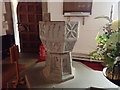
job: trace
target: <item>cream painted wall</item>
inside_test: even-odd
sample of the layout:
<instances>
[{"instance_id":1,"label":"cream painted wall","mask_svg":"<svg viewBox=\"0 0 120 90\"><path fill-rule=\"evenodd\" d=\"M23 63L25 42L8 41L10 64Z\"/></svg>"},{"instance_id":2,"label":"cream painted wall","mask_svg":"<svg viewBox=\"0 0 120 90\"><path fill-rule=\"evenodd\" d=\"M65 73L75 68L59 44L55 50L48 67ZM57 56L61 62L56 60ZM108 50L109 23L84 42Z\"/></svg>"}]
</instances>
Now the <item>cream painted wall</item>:
<instances>
[{"instance_id":1,"label":"cream painted wall","mask_svg":"<svg viewBox=\"0 0 120 90\"><path fill-rule=\"evenodd\" d=\"M1 28L0 32L0 36L5 35L6 35L6 32L7 28L3 28L3 21L5 21L4 14L6 13L5 6L5 2L0 2L0 12L1 12L0 16L1 14L0 19L0 30ZM4 26L8 27L7 26L7 24L6 26L4 22Z\"/></svg>"},{"instance_id":2,"label":"cream painted wall","mask_svg":"<svg viewBox=\"0 0 120 90\"><path fill-rule=\"evenodd\" d=\"M18 0L11 0L12 14L13 19L14 31L15 40L15 44L19 46L19 52L20 50L20 44L19 35L18 26L17 21L18 23L17 18L17 10Z\"/></svg>"},{"instance_id":3,"label":"cream painted wall","mask_svg":"<svg viewBox=\"0 0 120 90\"><path fill-rule=\"evenodd\" d=\"M115 2L94 2L96 0L93 0L93 1L92 15L90 17L86 17L85 20L85 25L82 25L82 18L80 17L72 17L71 20L76 20L80 22L80 29L78 41L77 41L73 50L73 52L80 53L85 53L87 54L96 49L96 43L95 38L97 33L101 26L102 26L106 23L109 22L104 19L98 19L100 20L93 19L97 16L100 16L105 15L109 16L111 7L111 6L113 3L115 7L114 8L114 12L113 19L116 20L118 19L118 8L117 4L119 3ZM48 2L48 10L51 14L51 20L54 21L65 21L67 20L66 17L64 17L62 13L63 13L63 3L61 2ZM115 0L110 0L113 1Z\"/></svg>"},{"instance_id":4,"label":"cream painted wall","mask_svg":"<svg viewBox=\"0 0 120 90\"><path fill-rule=\"evenodd\" d=\"M0 15L0 36L2 36L2 13ZM2 6L2 2L0 2L0 12L2 12Z\"/></svg>"}]
</instances>

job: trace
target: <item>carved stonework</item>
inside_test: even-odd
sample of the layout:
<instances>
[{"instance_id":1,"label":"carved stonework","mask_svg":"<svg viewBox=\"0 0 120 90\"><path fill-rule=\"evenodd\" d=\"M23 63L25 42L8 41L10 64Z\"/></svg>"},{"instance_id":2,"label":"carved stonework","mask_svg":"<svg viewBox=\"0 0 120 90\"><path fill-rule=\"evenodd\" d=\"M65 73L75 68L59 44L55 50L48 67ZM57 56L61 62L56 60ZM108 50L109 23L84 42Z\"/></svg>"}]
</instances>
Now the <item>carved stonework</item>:
<instances>
[{"instance_id":1,"label":"carved stonework","mask_svg":"<svg viewBox=\"0 0 120 90\"><path fill-rule=\"evenodd\" d=\"M55 21L57 22L50 21L52 22L41 22L39 23L40 33L40 38L43 44L47 51L57 53L64 53L66 51L72 51L73 48L76 41L78 37L78 22L72 21L67 23L65 22L60 21L62 22Z\"/></svg>"},{"instance_id":2,"label":"carved stonework","mask_svg":"<svg viewBox=\"0 0 120 90\"><path fill-rule=\"evenodd\" d=\"M45 78L46 76L48 80L49 79L53 81L57 81L60 82L65 80L69 78L64 78L67 76L65 75L69 75L72 74L72 69L71 70L72 66L72 59L69 52L66 53L62 54L57 54L53 53L55 54L51 53L47 53L46 61L46 65L44 70L43 71ZM69 77L72 78L74 77L71 75L73 77Z\"/></svg>"},{"instance_id":3,"label":"carved stonework","mask_svg":"<svg viewBox=\"0 0 120 90\"><path fill-rule=\"evenodd\" d=\"M74 21L69 22L59 21L50 21L48 22L39 22L39 26L40 38L47 52L46 55L46 65L44 71L43 69L44 76L48 79L52 80L53 81L59 81L57 82L63 81L68 79L73 78L72 69L72 60L70 50L71 52L73 48L76 41L78 37L78 26L79 26L78 22Z\"/></svg>"},{"instance_id":4,"label":"carved stonework","mask_svg":"<svg viewBox=\"0 0 120 90\"><path fill-rule=\"evenodd\" d=\"M71 21L71 22L66 23L65 30L67 31L65 32L66 34L65 33L66 38L67 39L77 39L78 35L78 22Z\"/></svg>"}]
</instances>

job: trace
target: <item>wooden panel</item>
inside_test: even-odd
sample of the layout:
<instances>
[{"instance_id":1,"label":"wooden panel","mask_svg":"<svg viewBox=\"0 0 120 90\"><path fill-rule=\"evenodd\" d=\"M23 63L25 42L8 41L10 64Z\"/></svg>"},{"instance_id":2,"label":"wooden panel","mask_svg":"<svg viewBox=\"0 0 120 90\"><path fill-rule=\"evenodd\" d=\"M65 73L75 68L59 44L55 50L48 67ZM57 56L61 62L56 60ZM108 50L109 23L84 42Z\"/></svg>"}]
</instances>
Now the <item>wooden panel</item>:
<instances>
[{"instance_id":1,"label":"wooden panel","mask_svg":"<svg viewBox=\"0 0 120 90\"><path fill-rule=\"evenodd\" d=\"M35 6L31 5L28 5L28 12L35 12L34 9L35 11Z\"/></svg>"},{"instance_id":2,"label":"wooden panel","mask_svg":"<svg viewBox=\"0 0 120 90\"><path fill-rule=\"evenodd\" d=\"M43 15L39 14L37 16L36 14L36 18L37 20L36 19L37 22L42 21L42 16Z\"/></svg>"},{"instance_id":3,"label":"wooden panel","mask_svg":"<svg viewBox=\"0 0 120 90\"><path fill-rule=\"evenodd\" d=\"M9 51L10 49L10 63L13 64L14 62L18 62L19 56L19 52L18 45L12 45L14 46L10 47Z\"/></svg>"},{"instance_id":4,"label":"wooden panel","mask_svg":"<svg viewBox=\"0 0 120 90\"><path fill-rule=\"evenodd\" d=\"M27 7L24 5L20 5L19 10L21 12L26 12L27 11Z\"/></svg>"},{"instance_id":5,"label":"wooden panel","mask_svg":"<svg viewBox=\"0 0 120 90\"><path fill-rule=\"evenodd\" d=\"M31 24L29 24L29 32L36 32L37 29L35 25Z\"/></svg>"},{"instance_id":6,"label":"wooden panel","mask_svg":"<svg viewBox=\"0 0 120 90\"><path fill-rule=\"evenodd\" d=\"M22 30L22 32L20 32L20 39L21 51L24 52L33 52L31 53L35 52L38 52L39 50L39 45L41 45L41 43L38 33L39 35L39 30L38 25L39 21L42 21L42 2L23 2L25 3L19 2L17 11L18 15L19 24L21 24L26 27L24 28L29 30Z\"/></svg>"},{"instance_id":7,"label":"wooden panel","mask_svg":"<svg viewBox=\"0 0 120 90\"><path fill-rule=\"evenodd\" d=\"M21 43L23 41L27 41L28 39L28 35L25 33L21 33L20 35L21 39Z\"/></svg>"},{"instance_id":8,"label":"wooden panel","mask_svg":"<svg viewBox=\"0 0 120 90\"><path fill-rule=\"evenodd\" d=\"M41 9L42 4L41 3L37 5L36 6L36 12L40 14L42 13L42 7Z\"/></svg>"},{"instance_id":9,"label":"wooden panel","mask_svg":"<svg viewBox=\"0 0 120 90\"><path fill-rule=\"evenodd\" d=\"M63 2L63 13L66 12L91 12L92 6L92 2Z\"/></svg>"},{"instance_id":10,"label":"wooden panel","mask_svg":"<svg viewBox=\"0 0 120 90\"><path fill-rule=\"evenodd\" d=\"M34 19L36 19L34 14L29 14L28 17L28 22L31 23L35 23L36 20Z\"/></svg>"},{"instance_id":11,"label":"wooden panel","mask_svg":"<svg viewBox=\"0 0 120 90\"><path fill-rule=\"evenodd\" d=\"M22 23L27 23L27 15L23 14L21 14L20 17Z\"/></svg>"}]
</instances>

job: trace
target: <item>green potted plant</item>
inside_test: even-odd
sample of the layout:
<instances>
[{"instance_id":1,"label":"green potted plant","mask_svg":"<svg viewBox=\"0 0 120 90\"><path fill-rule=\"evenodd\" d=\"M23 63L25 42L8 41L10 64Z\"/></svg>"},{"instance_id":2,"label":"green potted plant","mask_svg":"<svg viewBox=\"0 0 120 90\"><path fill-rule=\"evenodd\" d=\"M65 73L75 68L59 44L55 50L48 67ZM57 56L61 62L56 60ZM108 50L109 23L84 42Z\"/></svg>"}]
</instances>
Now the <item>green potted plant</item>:
<instances>
[{"instance_id":1,"label":"green potted plant","mask_svg":"<svg viewBox=\"0 0 120 90\"><path fill-rule=\"evenodd\" d=\"M106 76L111 80L118 80L119 82L119 84L120 86L120 82L119 79L120 81L120 22L119 20L115 21L113 21L106 16L102 16L94 18L96 19L101 18L105 18L109 21L104 27L103 25L101 32L102 30L102 34L100 34L102 35L98 34L96 39L97 43L97 49L88 55L92 55L93 59L97 60L101 60L105 63L107 64ZM100 33L100 32L101 31L97 32Z\"/></svg>"}]
</instances>

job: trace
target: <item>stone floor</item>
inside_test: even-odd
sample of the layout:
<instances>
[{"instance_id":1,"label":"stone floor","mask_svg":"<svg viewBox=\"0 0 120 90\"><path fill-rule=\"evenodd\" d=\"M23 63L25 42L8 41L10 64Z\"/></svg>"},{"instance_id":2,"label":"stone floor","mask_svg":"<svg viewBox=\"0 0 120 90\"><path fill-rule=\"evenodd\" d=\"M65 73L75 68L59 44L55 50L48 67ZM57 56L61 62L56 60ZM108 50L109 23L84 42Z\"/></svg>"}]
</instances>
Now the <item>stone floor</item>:
<instances>
[{"instance_id":1,"label":"stone floor","mask_svg":"<svg viewBox=\"0 0 120 90\"><path fill-rule=\"evenodd\" d=\"M114 90L119 90L117 86L111 82L106 79L101 71L95 71L90 68L79 62L80 63L73 61L74 73L74 78L70 80L60 83L53 83L48 81L43 77L42 72L43 69L45 64L45 61L43 62L36 63L34 62L38 59L38 55L34 54L22 54L21 53L19 62L23 64L26 64L27 68L27 69L22 72L22 74L27 76L28 82L29 87L32 88L87 88L92 87L103 88L107 88L107 90L111 89Z\"/></svg>"},{"instance_id":2,"label":"stone floor","mask_svg":"<svg viewBox=\"0 0 120 90\"><path fill-rule=\"evenodd\" d=\"M77 62L73 61L74 73L74 78L70 80L60 83L55 83L49 82L44 78L42 74L42 70L44 66L44 62L38 63L39 64L35 64L31 67L30 72L29 70L26 74L28 78L29 84L31 88L87 88L91 87L104 88L116 88L117 90L118 86L115 85L106 79L101 71L95 71L86 66L81 63L80 64Z\"/></svg>"}]
</instances>

